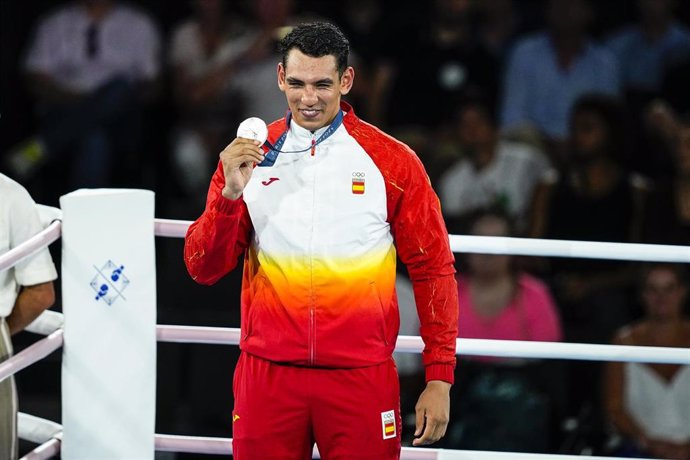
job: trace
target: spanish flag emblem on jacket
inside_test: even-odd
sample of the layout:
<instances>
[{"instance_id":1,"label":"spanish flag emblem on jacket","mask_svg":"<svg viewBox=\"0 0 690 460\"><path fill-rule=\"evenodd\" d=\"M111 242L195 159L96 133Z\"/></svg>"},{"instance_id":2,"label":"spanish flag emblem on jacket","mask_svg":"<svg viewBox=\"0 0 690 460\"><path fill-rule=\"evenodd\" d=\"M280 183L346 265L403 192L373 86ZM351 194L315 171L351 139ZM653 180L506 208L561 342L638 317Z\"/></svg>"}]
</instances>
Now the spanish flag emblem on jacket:
<instances>
[{"instance_id":1,"label":"spanish flag emblem on jacket","mask_svg":"<svg viewBox=\"0 0 690 460\"><path fill-rule=\"evenodd\" d=\"M365 179L363 178L352 178L352 193L355 194L359 195L364 194L365 190Z\"/></svg>"}]
</instances>

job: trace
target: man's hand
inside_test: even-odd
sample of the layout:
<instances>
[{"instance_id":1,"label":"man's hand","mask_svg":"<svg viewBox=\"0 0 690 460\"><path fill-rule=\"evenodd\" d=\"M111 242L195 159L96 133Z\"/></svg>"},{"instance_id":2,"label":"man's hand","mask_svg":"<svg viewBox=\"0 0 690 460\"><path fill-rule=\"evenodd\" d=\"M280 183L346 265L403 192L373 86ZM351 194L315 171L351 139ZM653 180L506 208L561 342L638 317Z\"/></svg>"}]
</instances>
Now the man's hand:
<instances>
[{"instance_id":1,"label":"man's hand","mask_svg":"<svg viewBox=\"0 0 690 460\"><path fill-rule=\"evenodd\" d=\"M428 382L426 387L420 396L415 408L416 414L416 428L413 442L413 446L419 446L431 444L442 438L445 434L449 419L450 399L449 392L452 384L438 380L433 380Z\"/></svg>"},{"instance_id":2,"label":"man's hand","mask_svg":"<svg viewBox=\"0 0 690 460\"><path fill-rule=\"evenodd\" d=\"M241 138L237 138L221 152L220 157L223 166L223 170L225 178L225 186L222 191L222 195L226 198L235 200L239 198L251 177L254 165L263 161L264 155L261 149L259 141Z\"/></svg>"}]
</instances>

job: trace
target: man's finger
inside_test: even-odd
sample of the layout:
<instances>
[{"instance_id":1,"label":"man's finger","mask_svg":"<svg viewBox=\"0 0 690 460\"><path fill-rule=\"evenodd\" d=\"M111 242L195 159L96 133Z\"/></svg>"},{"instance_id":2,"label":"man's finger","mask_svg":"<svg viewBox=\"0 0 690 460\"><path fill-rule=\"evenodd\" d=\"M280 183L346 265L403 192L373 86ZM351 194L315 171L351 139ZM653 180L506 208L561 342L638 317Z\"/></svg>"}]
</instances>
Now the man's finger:
<instances>
[{"instance_id":1,"label":"man's finger","mask_svg":"<svg viewBox=\"0 0 690 460\"><path fill-rule=\"evenodd\" d=\"M255 163L261 163L264 159L264 155L259 155L253 152L244 152L242 154L228 159L230 165L239 165L250 162Z\"/></svg>"},{"instance_id":2,"label":"man's finger","mask_svg":"<svg viewBox=\"0 0 690 460\"><path fill-rule=\"evenodd\" d=\"M423 430L424 430L425 414L425 409L421 408L417 408L419 409L416 409L416 427L414 435L416 437L421 435Z\"/></svg>"},{"instance_id":3,"label":"man's finger","mask_svg":"<svg viewBox=\"0 0 690 460\"><path fill-rule=\"evenodd\" d=\"M423 435L419 438L413 440L413 446L433 444L442 438L445 434L447 427L447 422L430 417L426 417L426 426Z\"/></svg>"},{"instance_id":4,"label":"man's finger","mask_svg":"<svg viewBox=\"0 0 690 460\"><path fill-rule=\"evenodd\" d=\"M262 144L257 140L249 139L239 137L241 138L235 138L226 148L230 147L232 145L239 145L243 144L255 146L259 146Z\"/></svg>"},{"instance_id":5,"label":"man's finger","mask_svg":"<svg viewBox=\"0 0 690 460\"><path fill-rule=\"evenodd\" d=\"M432 435L435 428L434 423L428 418L426 418L426 422L422 436L413 440L413 446L426 445L432 443Z\"/></svg>"}]
</instances>

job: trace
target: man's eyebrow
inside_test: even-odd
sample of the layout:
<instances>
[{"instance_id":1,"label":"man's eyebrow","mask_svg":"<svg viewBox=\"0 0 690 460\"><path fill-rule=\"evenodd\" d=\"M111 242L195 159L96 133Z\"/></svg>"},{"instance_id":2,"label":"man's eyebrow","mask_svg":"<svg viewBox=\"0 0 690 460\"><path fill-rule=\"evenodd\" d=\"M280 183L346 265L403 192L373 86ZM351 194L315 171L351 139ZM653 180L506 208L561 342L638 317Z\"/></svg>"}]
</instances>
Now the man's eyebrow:
<instances>
[{"instance_id":1,"label":"man's eyebrow","mask_svg":"<svg viewBox=\"0 0 690 460\"><path fill-rule=\"evenodd\" d=\"M329 78L325 78L315 81L313 85L321 85L325 84L329 85L333 84L333 79ZM285 81L289 84L304 84L305 82L297 78L293 77L287 77Z\"/></svg>"}]
</instances>

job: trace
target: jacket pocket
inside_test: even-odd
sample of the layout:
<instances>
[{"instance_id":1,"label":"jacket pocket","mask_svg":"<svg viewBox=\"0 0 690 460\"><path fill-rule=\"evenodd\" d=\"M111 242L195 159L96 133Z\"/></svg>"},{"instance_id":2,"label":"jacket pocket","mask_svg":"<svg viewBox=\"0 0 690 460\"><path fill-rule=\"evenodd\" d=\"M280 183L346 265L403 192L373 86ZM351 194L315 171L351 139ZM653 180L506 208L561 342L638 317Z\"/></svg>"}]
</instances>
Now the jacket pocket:
<instances>
[{"instance_id":1,"label":"jacket pocket","mask_svg":"<svg viewBox=\"0 0 690 460\"><path fill-rule=\"evenodd\" d=\"M259 309L262 307L265 296L266 284L266 278L262 275L256 275L256 276L253 282L252 294L252 298L247 310L247 315L245 322L246 330L242 332L245 340L252 335L254 323Z\"/></svg>"},{"instance_id":2,"label":"jacket pocket","mask_svg":"<svg viewBox=\"0 0 690 460\"><path fill-rule=\"evenodd\" d=\"M380 313L380 319L381 325L380 325L384 343L387 347L388 343L387 318L385 309L383 304L375 281L370 281L370 286L373 296L375 300L375 305L377 306Z\"/></svg>"}]
</instances>

